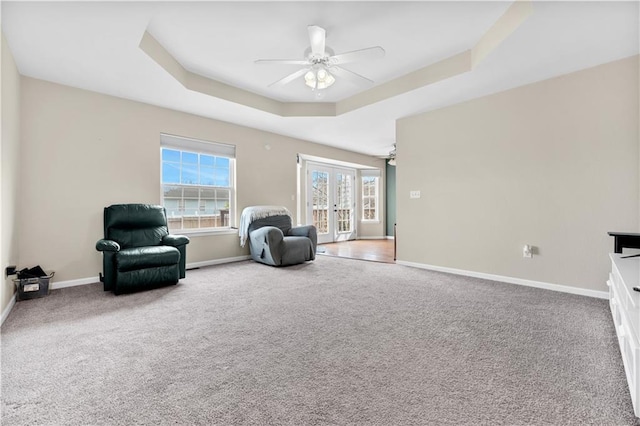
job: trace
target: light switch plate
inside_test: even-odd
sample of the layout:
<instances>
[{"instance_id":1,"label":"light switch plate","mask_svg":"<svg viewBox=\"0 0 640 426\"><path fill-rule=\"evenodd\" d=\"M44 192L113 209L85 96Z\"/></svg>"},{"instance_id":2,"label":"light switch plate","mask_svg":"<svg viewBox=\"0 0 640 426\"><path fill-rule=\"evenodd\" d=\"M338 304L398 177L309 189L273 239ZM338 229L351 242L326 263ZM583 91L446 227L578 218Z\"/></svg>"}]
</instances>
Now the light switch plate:
<instances>
[{"instance_id":1,"label":"light switch plate","mask_svg":"<svg viewBox=\"0 0 640 426\"><path fill-rule=\"evenodd\" d=\"M415 199L422 197L421 196L421 192L418 190L414 190L410 191L410 198Z\"/></svg>"}]
</instances>

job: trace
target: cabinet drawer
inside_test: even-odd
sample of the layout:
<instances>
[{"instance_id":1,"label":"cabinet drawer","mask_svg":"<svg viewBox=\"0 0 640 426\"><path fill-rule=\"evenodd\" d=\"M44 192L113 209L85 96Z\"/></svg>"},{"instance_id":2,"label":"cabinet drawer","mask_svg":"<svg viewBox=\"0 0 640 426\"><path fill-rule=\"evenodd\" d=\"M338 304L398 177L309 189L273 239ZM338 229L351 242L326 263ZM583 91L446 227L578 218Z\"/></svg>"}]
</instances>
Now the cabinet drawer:
<instances>
[{"instance_id":1,"label":"cabinet drawer","mask_svg":"<svg viewBox=\"0 0 640 426\"><path fill-rule=\"evenodd\" d=\"M620 326L616 328L626 375L634 408L635 414L640 417L640 347L637 340L631 335L627 324L624 321Z\"/></svg>"},{"instance_id":2,"label":"cabinet drawer","mask_svg":"<svg viewBox=\"0 0 640 426\"><path fill-rule=\"evenodd\" d=\"M617 332L621 329L620 328L622 321L620 311L618 304L618 301L615 299L611 299L609 304L613 319L614 324Z\"/></svg>"},{"instance_id":3,"label":"cabinet drawer","mask_svg":"<svg viewBox=\"0 0 640 426\"><path fill-rule=\"evenodd\" d=\"M609 298L610 300L614 298L614 292L613 279L613 275L610 273L607 281L606 282L609 292Z\"/></svg>"}]
</instances>

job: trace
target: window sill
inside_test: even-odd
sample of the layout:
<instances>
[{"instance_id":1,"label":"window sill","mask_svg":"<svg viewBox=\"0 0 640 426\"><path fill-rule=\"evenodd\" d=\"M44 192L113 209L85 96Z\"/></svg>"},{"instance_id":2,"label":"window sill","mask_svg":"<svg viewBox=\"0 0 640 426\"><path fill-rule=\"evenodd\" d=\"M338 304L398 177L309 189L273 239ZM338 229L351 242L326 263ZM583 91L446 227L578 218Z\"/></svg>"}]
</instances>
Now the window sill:
<instances>
[{"instance_id":1,"label":"window sill","mask_svg":"<svg viewBox=\"0 0 640 426\"><path fill-rule=\"evenodd\" d=\"M174 230L170 230L171 234L179 235L183 235L191 237L207 236L218 235L225 235L238 234L238 230L231 228L223 228L219 229L192 229Z\"/></svg>"}]
</instances>

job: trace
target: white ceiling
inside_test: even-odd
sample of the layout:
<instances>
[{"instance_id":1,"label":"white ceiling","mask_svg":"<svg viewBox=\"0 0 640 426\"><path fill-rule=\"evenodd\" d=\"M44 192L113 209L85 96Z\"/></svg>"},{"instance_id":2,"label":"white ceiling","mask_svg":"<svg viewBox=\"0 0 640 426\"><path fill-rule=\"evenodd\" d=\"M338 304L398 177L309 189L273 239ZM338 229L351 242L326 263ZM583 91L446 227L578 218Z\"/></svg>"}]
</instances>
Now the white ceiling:
<instances>
[{"instance_id":1,"label":"white ceiling","mask_svg":"<svg viewBox=\"0 0 640 426\"><path fill-rule=\"evenodd\" d=\"M532 15L473 71L334 117L283 117L187 90L138 47L145 29L189 71L281 101L318 102L301 79L282 88L268 88L269 84L296 70L296 66L255 65L255 59L286 58L301 59L308 44L307 25L319 25L327 30L327 43L337 54L378 45L386 50L385 58L344 66L380 84L472 48L512 2L459 1L369 2L140 2L2 2L2 28L21 74L32 77L213 118L372 155L386 155L394 144L396 119L634 55L639 53L639 2L534 2ZM321 102L336 102L365 89L340 80L326 92Z\"/></svg>"}]
</instances>

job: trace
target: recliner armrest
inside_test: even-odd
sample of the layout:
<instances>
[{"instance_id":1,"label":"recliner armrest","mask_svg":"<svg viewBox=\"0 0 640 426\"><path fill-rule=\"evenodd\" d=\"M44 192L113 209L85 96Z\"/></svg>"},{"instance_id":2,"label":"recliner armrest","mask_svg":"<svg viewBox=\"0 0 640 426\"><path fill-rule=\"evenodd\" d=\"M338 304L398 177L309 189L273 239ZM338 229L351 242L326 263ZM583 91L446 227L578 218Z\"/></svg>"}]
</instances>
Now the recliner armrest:
<instances>
[{"instance_id":1,"label":"recliner armrest","mask_svg":"<svg viewBox=\"0 0 640 426\"><path fill-rule=\"evenodd\" d=\"M270 226L263 226L263 227L250 231L249 236L250 251L253 259L270 265L280 265L282 262L284 235L282 231L278 227Z\"/></svg>"},{"instance_id":2,"label":"recliner armrest","mask_svg":"<svg viewBox=\"0 0 640 426\"><path fill-rule=\"evenodd\" d=\"M176 235L170 234L163 237L162 242L163 245L167 245L171 246L176 247L188 244L190 240L187 236L181 235Z\"/></svg>"},{"instance_id":3,"label":"recliner armrest","mask_svg":"<svg viewBox=\"0 0 640 426\"><path fill-rule=\"evenodd\" d=\"M250 238L256 241L264 241L271 246L282 241L284 236L283 232L279 228L272 226L264 226L250 232Z\"/></svg>"},{"instance_id":4,"label":"recliner armrest","mask_svg":"<svg viewBox=\"0 0 640 426\"><path fill-rule=\"evenodd\" d=\"M295 236L304 236L310 239L312 243L313 253L313 257L314 259L317 247L317 228L313 225L306 225L304 226L294 227L290 229L288 235Z\"/></svg>"},{"instance_id":5,"label":"recliner armrest","mask_svg":"<svg viewBox=\"0 0 640 426\"><path fill-rule=\"evenodd\" d=\"M120 246L116 241L110 240L102 239L96 242L96 250L100 251L104 251L117 252L120 250Z\"/></svg>"},{"instance_id":6,"label":"recliner armrest","mask_svg":"<svg viewBox=\"0 0 640 426\"><path fill-rule=\"evenodd\" d=\"M304 226L292 227L289 231L288 235L295 236L301 236L310 237L313 235L317 235L316 229L315 226L311 225L306 225Z\"/></svg>"}]
</instances>

